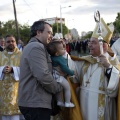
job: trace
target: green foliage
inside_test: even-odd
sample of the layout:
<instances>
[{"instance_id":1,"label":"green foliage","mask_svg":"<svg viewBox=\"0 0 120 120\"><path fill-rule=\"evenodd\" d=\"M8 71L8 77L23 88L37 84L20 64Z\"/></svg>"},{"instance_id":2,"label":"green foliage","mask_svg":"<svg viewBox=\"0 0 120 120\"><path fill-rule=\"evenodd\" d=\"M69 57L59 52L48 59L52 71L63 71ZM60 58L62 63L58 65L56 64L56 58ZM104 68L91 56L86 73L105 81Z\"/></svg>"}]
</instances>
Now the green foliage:
<instances>
[{"instance_id":1,"label":"green foliage","mask_svg":"<svg viewBox=\"0 0 120 120\"><path fill-rule=\"evenodd\" d=\"M61 24L60 23L56 23L52 25L53 31L53 35L56 33L61 33ZM68 33L68 28L64 25L66 24L62 24L62 26L63 36Z\"/></svg>"},{"instance_id":2,"label":"green foliage","mask_svg":"<svg viewBox=\"0 0 120 120\"><path fill-rule=\"evenodd\" d=\"M30 32L30 26L28 24L24 24L24 25L20 27L20 31L21 39L22 41L23 39L24 43L28 43L27 42L29 39L30 34L29 36Z\"/></svg>"},{"instance_id":3,"label":"green foliage","mask_svg":"<svg viewBox=\"0 0 120 120\"><path fill-rule=\"evenodd\" d=\"M120 13L117 13L117 16L114 22L113 23L115 27L114 34L118 34L119 33L120 35Z\"/></svg>"},{"instance_id":4,"label":"green foliage","mask_svg":"<svg viewBox=\"0 0 120 120\"><path fill-rule=\"evenodd\" d=\"M4 36L3 37L7 35L8 34L12 34L17 38L16 28L15 21L13 20L8 20L10 21L5 22L7 23L0 21L0 36ZM18 23L18 26L20 35L20 39L25 43L27 42L29 38L30 26L26 23L23 25L22 25ZM114 34L117 35L115 34L120 34L120 13L117 13L117 16L114 22L113 23L115 27ZM62 32L61 31L61 25L60 23L56 23L52 25L53 29L53 34L58 33ZM62 24L62 26L63 36L68 33L68 28L64 25L66 24ZM91 33L89 34L88 34L81 39L86 39L91 37L92 33ZM110 24L109 22L108 25Z\"/></svg>"},{"instance_id":5,"label":"green foliage","mask_svg":"<svg viewBox=\"0 0 120 120\"><path fill-rule=\"evenodd\" d=\"M4 37L8 34L12 34L13 35L17 38L16 25L14 20L8 20L10 21L5 22L7 23L1 22L0 29L0 35ZM20 35L20 38L25 44L29 38L29 36L30 26L27 24L22 25L18 23L18 27Z\"/></svg>"}]
</instances>

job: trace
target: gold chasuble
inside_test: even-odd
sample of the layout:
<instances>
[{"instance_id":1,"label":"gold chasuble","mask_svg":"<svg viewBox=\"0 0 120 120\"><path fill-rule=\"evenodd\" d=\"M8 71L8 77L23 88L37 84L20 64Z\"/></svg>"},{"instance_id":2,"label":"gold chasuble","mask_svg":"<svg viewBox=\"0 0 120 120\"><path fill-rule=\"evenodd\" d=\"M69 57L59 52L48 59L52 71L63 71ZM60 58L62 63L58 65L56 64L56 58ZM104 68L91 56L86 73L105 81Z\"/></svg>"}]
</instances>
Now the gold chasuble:
<instances>
[{"instance_id":1,"label":"gold chasuble","mask_svg":"<svg viewBox=\"0 0 120 120\"><path fill-rule=\"evenodd\" d=\"M16 115L20 114L20 112L17 104L18 88L18 80L15 80L12 74L12 73L10 74L4 74L3 79L0 79L0 115L14 115L18 114ZM6 66L6 65L15 67L19 67L20 61L21 52L17 49L19 48L15 48L14 52L10 54L7 53L7 51L1 52L0 55L0 67Z\"/></svg>"}]
</instances>

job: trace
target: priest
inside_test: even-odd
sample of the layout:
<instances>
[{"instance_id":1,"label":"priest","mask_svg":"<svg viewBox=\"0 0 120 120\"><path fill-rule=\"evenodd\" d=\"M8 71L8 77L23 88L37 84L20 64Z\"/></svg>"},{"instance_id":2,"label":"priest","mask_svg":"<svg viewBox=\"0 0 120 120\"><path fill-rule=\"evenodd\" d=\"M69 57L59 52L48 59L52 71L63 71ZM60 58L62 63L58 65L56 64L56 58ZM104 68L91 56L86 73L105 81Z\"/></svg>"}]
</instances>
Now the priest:
<instances>
[{"instance_id":1,"label":"priest","mask_svg":"<svg viewBox=\"0 0 120 120\"><path fill-rule=\"evenodd\" d=\"M100 41L98 40L99 34L98 32L99 28L99 24L97 23L90 40L88 43L88 47L90 51L90 55L82 57L83 58L77 58L73 57L73 60L75 60L76 67L78 75L78 80L77 80L73 82L79 83L79 87L77 89L78 96L81 114L82 114L82 120L117 120L116 101L116 100L118 93L120 65L118 60L112 51L109 46L109 44L113 31L113 25L107 26L107 25L101 17L101 23L102 32L101 36L102 40ZM102 42L102 54L101 51L101 47L99 42Z\"/></svg>"},{"instance_id":2,"label":"priest","mask_svg":"<svg viewBox=\"0 0 120 120\"><path fill-rule=\"evenodd\" d=\"M72 95L71 101L75 104L75 108L68 108L70 109L63 108L61 114L58 116L63 120L68 120L66 119L73 120L120 120L119 113L120 115L120 93L119 84L120 66L119 61L116 56L112 51L109 46L109 43L113 33L113 24L112 24L108 26L107 25L101 17L100 21L102 22L96 24L96 26L94 30L91 38L89 42L88 43L88 47L90 51L90 55L79 58L74 56L68 57L68 66L72 69L76 69L78 75L74 78L68 78L68 81L71 87L71 91ZM101 34L99 34L99 33L101 29ZM100 30L99 28L100 26L101 28Z\"/></svg>"},{"instance_id":3,"label":"priest","mask_svg":"<svg viewBox=\"0 0 120 120\"><path fill-rule=\"evenodd\" d=\"M21 114L17 104L18 85L19 79L19 66L21 53L17 47L16 46L16 41L14 36L12 35L7 35L5 39L5 47L6 47L4 51L2 52L0 52L0 115L2 116L2 120L20 120L20 114Z\"/></svg>"}]
</instances>

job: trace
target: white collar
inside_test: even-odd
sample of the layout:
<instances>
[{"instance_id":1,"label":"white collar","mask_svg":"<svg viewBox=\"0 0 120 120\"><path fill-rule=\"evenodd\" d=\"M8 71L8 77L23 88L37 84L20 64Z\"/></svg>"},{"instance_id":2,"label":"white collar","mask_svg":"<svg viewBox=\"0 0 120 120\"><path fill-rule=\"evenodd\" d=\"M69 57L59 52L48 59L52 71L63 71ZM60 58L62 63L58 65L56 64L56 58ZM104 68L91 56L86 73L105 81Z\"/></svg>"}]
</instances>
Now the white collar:
<instances>
[{"instance_id":1,"label":"white collar","mask_svg":"<svg viewBox=\"0 0 120 120\"><path fill-rule=\"evenodd\" d=\"M8 54L13 54L13 52L8 52Z\"/></svg>"}]
</instances>

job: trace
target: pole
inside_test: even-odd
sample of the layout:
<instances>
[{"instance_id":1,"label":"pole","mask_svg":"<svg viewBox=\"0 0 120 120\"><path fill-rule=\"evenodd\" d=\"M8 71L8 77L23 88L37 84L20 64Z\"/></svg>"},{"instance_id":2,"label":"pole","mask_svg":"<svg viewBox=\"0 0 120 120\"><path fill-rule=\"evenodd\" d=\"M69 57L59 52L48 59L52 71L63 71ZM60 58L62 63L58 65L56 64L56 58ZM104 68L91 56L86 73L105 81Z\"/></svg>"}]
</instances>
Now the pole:
<instances>
[{"instance_id":1,"label":"pole","mask_svg":"<svg viewBox=\"0 0 120 120\"><path fill-rule=\"evenodd\" d=\"M61 35L63 31L62 28L62 20L63 22L62 15L62 8L67 8L65 7L61 7L61 4L60 7L60 17L61 29ZM67 6L70 7L72 6Z\"/></svg>"},{"instance_id":2,"label":"pole","mask_svg":"<svg viewBox=\"0 0 120 120\"><path fill-rule=\"evenodd\" d=\"M17 40L21 39L20 38L19 30L18 27L17 16L16 11L15 2L16 0L15 1L13 0L13 6L14 10L15 22L17 35Z\"/></svg>"},{"instance_id":3,"label":"pole","mask_svg":"<svg viewBox=\"0 0 120 120\"><path fill-rule=\"evenodd\" d=\"M56 20L57 28L57 34L58 32L58 18L56 16Z\"/></svg>"},{"instance_id":4,"label":"pole","mask_svg":"<svg viewBox=\"0 0 120 120\"><path fill-rule=\"evenodd\" d=\"M61 30L61 34L62 32L62 8L60 4L60 20Z\"/></svg>"}]
</instances>

